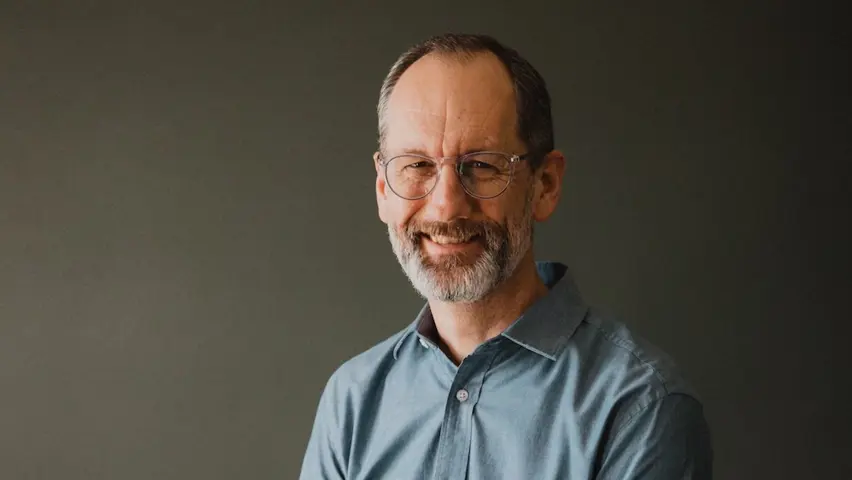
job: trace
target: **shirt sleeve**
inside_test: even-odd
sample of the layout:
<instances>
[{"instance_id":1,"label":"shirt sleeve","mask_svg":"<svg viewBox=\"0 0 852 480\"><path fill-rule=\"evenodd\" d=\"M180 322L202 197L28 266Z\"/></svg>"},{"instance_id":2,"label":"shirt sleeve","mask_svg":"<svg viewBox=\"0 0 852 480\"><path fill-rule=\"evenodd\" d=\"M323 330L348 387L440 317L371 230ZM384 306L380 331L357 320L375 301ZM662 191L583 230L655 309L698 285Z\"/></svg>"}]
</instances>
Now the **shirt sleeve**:
<instances>
[{"instance_id":1,"label":"shirt sleeve","mask_svg":"<svg viewBox=\"0 0 852 480\"><path fill-rule=\"evenodd\" d=\"M339 425L338 404L338 396L336 390L335 376L331 376L322 393L315 416L311 432L301 467L300 480L345 480L345 462L341 454L342 448L340 439L342 433Z\"/></svg>"},{"instance_id":2,"label":"shirt sleeve","mask_svg":"<svg viewBox=\"0 0 852 480\"><path fill-rule=\"evenodd\" d=\"M598 480L651 480L711 480L713 457L711 437L701 403L693 397L685 394L668 394L651 402L621 426L604 448Z\"/></svg>"}]
</instances>

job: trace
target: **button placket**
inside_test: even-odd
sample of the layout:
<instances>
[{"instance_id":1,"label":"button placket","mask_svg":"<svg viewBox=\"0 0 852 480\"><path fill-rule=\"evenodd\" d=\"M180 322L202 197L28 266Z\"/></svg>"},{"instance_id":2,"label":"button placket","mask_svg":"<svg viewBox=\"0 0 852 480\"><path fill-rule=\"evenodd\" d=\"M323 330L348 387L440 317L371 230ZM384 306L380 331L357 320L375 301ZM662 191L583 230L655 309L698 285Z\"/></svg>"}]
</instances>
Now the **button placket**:
<instances>
[{"instance_id":1,"label":"button placket","mask_svg":"<svg viewBox=\"0 0 852 480\"><path fill-rule=\"evenodd\" d=\"M440 434L436 465L435 478L464 478L467 468L472 431L474 407L478 400L485 374L489 368L496 353L495 349L484 352L478 352L466 358L459 367L449 391L445 408L445 415Z\"/></svg>"}]
</instances>

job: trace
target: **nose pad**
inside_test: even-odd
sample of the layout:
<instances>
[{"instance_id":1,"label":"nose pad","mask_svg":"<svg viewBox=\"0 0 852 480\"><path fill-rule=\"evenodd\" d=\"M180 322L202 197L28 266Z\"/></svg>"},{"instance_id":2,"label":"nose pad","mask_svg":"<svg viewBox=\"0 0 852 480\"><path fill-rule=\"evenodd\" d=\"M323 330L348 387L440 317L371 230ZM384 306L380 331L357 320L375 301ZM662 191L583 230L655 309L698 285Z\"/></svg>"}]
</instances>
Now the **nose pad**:
<instances>
[{"instance_id":1,"label":"nose pad","mask_svg":"<svg viewBox=\"0 0 852 480\"><path fill-rule=\"evenodd\" d=\"M452 190L459 190L462 194L466 193L466 189L463 184L461 176L461 168L458 163L452 162L452 159L446 159L447 161L439 165L438 173L436 177L436 183L433 187L433 195L436 189L437 191L443 182L445 188L449 188Z\"/></svg>"},{"instance_id":2,"label":"nose pad","mask_svg":"<svg viewBox=\"0 0 852 480\"><path fill-rule=\"evenodd\" d=\"M469 216L473 208L471 204L472 198L467 192L458 173L456 164L445 165L443 161L428 200L427 209L431 211L430 215L434 220L449 221L456 218Z\"/></svg>"}]
</instances>

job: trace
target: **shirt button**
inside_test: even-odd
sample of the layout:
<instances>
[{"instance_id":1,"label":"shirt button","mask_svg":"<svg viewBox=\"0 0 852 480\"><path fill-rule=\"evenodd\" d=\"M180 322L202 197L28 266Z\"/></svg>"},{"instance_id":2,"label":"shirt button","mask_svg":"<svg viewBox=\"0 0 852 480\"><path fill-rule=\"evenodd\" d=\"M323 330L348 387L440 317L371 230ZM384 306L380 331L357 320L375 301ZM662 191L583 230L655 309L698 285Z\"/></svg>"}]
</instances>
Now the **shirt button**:
<instances>
[{"instance_id":1,"label":"shirt button","mask_svg":"<svg viewBox=\"0 0 852 480\"><path fill-rule=\"evenodd\" d=\"M461 402L465 402L469 397L469 393L464 389L461 389L457 391L456 396L457 400Z\"/></svg>"},{"instance_id":2,"label":"shirt button","mask_svg":"<svg viewBox=\"0 0 852 480\"><path fill-rule=\"evenodd\" d=\"M426 340L422 338L419 338L419 341L421 345L425 348L430 348L430 347Z\"/></svg>"}]
</instances>

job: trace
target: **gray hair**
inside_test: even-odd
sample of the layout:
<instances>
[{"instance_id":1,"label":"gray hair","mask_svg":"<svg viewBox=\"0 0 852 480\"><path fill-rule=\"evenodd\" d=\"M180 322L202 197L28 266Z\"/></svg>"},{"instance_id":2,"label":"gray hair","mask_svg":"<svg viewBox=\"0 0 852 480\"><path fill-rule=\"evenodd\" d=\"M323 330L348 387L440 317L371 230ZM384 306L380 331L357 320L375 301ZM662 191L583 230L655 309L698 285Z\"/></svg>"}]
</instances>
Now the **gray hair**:
<instances>
[{"instance_id":1,"label":"gray hair","mask_svg":"<svg viewBox=\"0 0 852 480\"><path fill-rule=\"evenodd\" d=\"M387 128L384 119L389 100L395 86L404 72L419 59L431 53L453 55L463 59L471 59L478 53L489 52L495 55L507 69L515 92L519 137L533 154L530 161L533 168L538 168L544 155L554 150L554 137L549 93L543 78L535 68L515 50L502 44L491 36L479 34L459 34L449 33L432 37L413 46L403 53L392 66L381 87L377 108L378 120L378 137L379 149L383 147Z\"/></svg>"}]
</instances>

